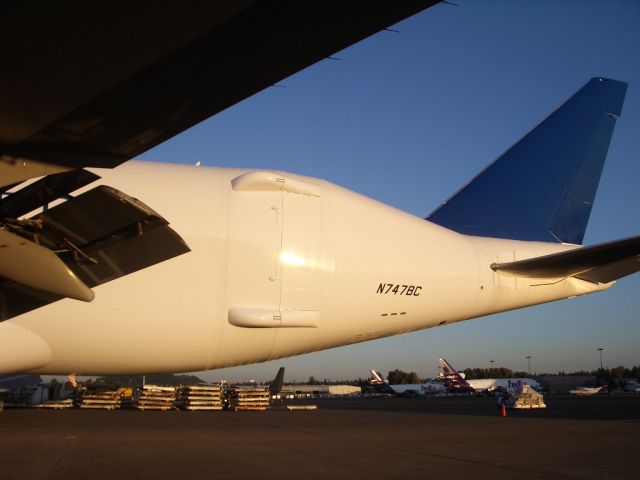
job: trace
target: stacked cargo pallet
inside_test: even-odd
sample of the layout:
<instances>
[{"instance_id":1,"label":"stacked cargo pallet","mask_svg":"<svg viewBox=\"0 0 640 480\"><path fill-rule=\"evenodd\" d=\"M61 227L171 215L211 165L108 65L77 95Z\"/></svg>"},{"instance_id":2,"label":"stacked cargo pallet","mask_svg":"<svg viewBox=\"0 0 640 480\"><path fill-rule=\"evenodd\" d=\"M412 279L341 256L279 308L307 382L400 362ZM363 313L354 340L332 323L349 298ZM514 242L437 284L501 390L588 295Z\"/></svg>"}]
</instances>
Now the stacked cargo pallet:
<instances>
[{"instance_id":1,"label":"stacked cargo pallet","mask_svg":"<svg viewBox=\"0 0 640 480\"><path fill-rule=\"evenodd\" d=\"M183 408L190 411L201 410L223 410L223 389L221 384L215 385L184 386L180 388L178 398Z\"/></svg>"},{"instance_id":2,"label":"stacked cargo pallet","mask_svg":"<svg viewBox=\"0 0 640 480\"><path fill-rule=\"evenodd\" d=\"M543 395L538 392L528 385L524 385L521 387L516 389L514 393L512 402L513 408L519 409L523 409L546 408L544 401Z\"/></svg>"},{"instance_id":3,"label":"stacked cargo pallet","mask_svg":"<svg viewBox=\"0 0 640 480\"><path fill-rule=\"evenodd\" d=\"M270 394L268 387L233 387L231 394L231 407L236 411L245 411L249 410L258 411L268 410Z\"/></svg>"},{"instance_id":4,"label":"stacked cargo pallet","mask_svg":"<svg viewBox=\"0 0 640 480\"><path fill-rule=\"evenodd\" d=\"M81 388L78 403L79 407L83 409L99 409L112 410L120 408L121 402L120 392L116 387L92 385L93 386L86 386Z\"/></svg>"},{"instance_id":5,"label":"stacked cargo pallet","mask_svg":"<svg viewBox=\"0 0 640 480\"><path fill-rule=\"evenodd\" d=\"M176 388L153 385L144 385L134 403L134 407L139 410L158 410L165 411L174 408L174 402L176 399Z\"/></svg>"},{"instance_id":6,"label":"stacked cargo pallet","mask_svg":"<svg viewBox=\"0 0 640 480\"><path fill-rule=\"evenodd\" d=\"M51 401L35 405L34 406L35 408L50 409L60 410L61 409L69 409L74 407L73 400L71 398L67 399L54 401Z\"/></svg>"},{"instance_id":7,"label":"stacked cargo pallet","mask_svg":"<svg viewBox=\"0 0 640 480\"><path fill-rule=\"evenodd\" d=\"M289 411L313 411L317 410L317 405L287 405L286 408Z\"/></svg>"}]
</instances>

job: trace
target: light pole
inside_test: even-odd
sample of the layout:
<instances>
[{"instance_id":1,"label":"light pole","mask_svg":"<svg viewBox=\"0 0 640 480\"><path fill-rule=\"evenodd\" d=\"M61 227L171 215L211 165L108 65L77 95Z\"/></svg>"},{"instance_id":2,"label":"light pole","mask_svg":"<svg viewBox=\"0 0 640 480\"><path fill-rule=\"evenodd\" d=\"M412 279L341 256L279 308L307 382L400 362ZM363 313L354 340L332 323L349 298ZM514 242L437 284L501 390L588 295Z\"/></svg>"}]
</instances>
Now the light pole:
<instances>
[{"instance_id":1,"label":"light pole","mask_svg":"<svg viewBox=\"0 0 640 480\"><path fill-rule=\"evenodd\" d=\"M491 370L493 370L494 362L494 360L490 360L491 368Z\"/></svg>"},{"instance_id":2,"label":"light pole","mask_svg":"<svg viewBox=\"0 0 640 480\"><path fill-rule=\"evenodd\" d=\"M529 374L531 373L530 362L530 361L532 357L531 355L528 355L525 357L528 361L528 370Z\"/></svg>"},{"instance_id":3,"label":"light pole","mask_svg":"<svg viewBox=\"0 0 640 480\"><path fill-rule=\"evenodd\" d=\"M596 350L599 351L600 363L600 367L601 371L603 369L602 354L603 348L601 347Z\"/></svg>"}]
</instances>

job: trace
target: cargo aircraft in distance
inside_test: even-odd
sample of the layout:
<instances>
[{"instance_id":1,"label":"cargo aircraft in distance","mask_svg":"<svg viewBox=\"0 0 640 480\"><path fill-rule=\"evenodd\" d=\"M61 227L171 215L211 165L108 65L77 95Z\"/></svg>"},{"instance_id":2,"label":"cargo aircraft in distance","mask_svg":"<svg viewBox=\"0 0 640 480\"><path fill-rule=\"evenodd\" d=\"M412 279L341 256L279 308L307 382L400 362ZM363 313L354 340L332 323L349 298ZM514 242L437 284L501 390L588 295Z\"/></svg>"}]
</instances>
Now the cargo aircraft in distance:
<instances>
[{"instance_id":1,"label":"cargo aircraft in distance","mask_svg":"<svg viewBox=\"0 0 640 480\"><path fill-rule=\"evenodd\" d=\"M127 161L179 132L316 61L435 3L422 1L303 2L264 0L253 2L134 2L125 15L100 2L68 3L30 15L28 2L7 10L0 39L14 47L3 60L4 75L0 77L3 111L0 115L0 374L27 373L119 374L196 371L266 361L432 327L603 290L638 269L639 236L592 246L581 245L613 130L621 111L626 83L596 77L428 217L419 218L323 180L278 171L212 168ZM29 36L21 35L24 18L39 22Z\"/></svg>"},{"instance_id":2,"label":"cargo aircraft in distance","mask_svg":"<svg viewBox=\"0 0 640 480\"><path fill-rule=\"evenodd\" d=\"M500 388L511 392L515 389L524 385L528 385L535 389L541 389L540 384L535 379L529 378L499 378L477 379L466 379L464 374L457 371L447 360L440 358L439 363L442 371L437 378L449 385L451 391L477 393L491 391Z\"/></svg>"},{"instance_id":3,"label":"cargo aircraft in distance","mask_svg":"<svg viewBox=\"0 0 640 480\"><path fill-rule=\"evenodd\" d=\"M427 382L416 384L391 384L387 381L383 379L379 373L372 369L370 372L370 384L377 392L405 397L425 396L445 393L449 390L444 382Z\"/></svg>"}]
</instances>

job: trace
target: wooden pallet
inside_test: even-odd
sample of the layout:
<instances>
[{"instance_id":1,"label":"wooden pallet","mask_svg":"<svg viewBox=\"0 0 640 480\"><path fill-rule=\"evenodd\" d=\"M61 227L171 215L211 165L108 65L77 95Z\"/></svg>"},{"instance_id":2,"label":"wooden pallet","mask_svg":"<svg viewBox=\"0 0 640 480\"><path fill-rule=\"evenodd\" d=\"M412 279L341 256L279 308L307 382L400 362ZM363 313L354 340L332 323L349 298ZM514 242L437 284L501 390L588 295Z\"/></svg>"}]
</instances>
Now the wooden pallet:
<instances>
[{"instance_id":1,"label":"wooden pallet","mask_svg":"<svg viewBox=\"0 0 640 480\"><path fill-rule=\"evenodd\" d=\"M145 411L145 410L166 411L171 410L175 407L172 406L168 406L164 405L165 406L149 405L135 405L134 407L135 409Z\"/></svg>"},{"instance_id":2,"label":"wooden pallet","mask_svg":"<svg viewBox=\"0 0 640 480\"><path fill-rule=\"evenodd\" d=\"M223 410L223 406L217 406L195 405L188 405L184 407L184 409L190 411L219 411Z\"/></svg>"},{"instance_id":3,"label":"wooden pallet","mask_svg":"<svg viewBox=\"0 0 640 480\"><path fill-rule=\"evenodd\" d=\"M73 408L73 402L70 400L66 401L49 402L41 404L34 405L35 408L48 409L54 409L56 410Z\"/></svg>"},{"instance_id":4,"label":"wooden pallet","mask_svg":"<svg viewBox=\"0 0 640 480\"><path fill-rule=\"evenodd\" d=\"M81 404L80 407L82 409L94 409L113 410L119 408L119 405L95 405Z\"/></svg>"},{"instance_id":5,"label":"wooden pallet","mask_svg":"<svg viewBox=\"0 0 640 480\"><path fill-rule=\"evenodd\" d=\"M289 411L313 411L317 410L317 405L289 405L285 408Z\"/></svg>"},{"instance_id":6,"label":"wooden pallet","mask_svg":"<svg viewBox=\"0 0 640 480\"><path fill-rule=\"evenodd\" d=\"M176 387L167 387L155 385L146 385L142 387L139 395L134 402L134 408L141 410L156 410L165 411L173 409L176 398Z\"/></svg>"},{"instance_id":7,"label":"wooden pallet","mask_svg":"<svg viewBox=\"0 0 640 480\"><path fill-rule=\"evenodd\" d=\"M155 391L160 392L175 393L176 389L175 387L162 386L150 384L147 384L142 387L143 392L144 391Z\"/></svg>"},{"instance_id":8,"label":"wooden pallet","mask_svg":"<svg viewBox=\"0 0 640 480\"><path fill-rule=\"evenodd\" d=\"M182 408L186 410L223 410L223 396L224 390L221 384L217 385L209 385L185 386L179 389L178 399L182 404Z\"/></svg>"},{"instance_id":9,"label":"wooden pallet","mask_svg":"<svg viewBox=\"0 0 640 480\"><path fill-rule=\"evenodd\" d=\"M119 390L111 387L97 387L90 389L83 387L80 392L79 407L83 409L96 409L113 410L120 409L121 399Z\"/></svg>"},{"instance_id":10,"label":"wooden pallet","mask_svg":"<svg viewBox=\"0 0 640 480\"><path fill-rule=\"evenodd\" d=\"M270 400L270 393L267 387L236 387L231 390L230 400L232 407L235 411L264 411L268 409Z\"/></svg>"},{"instance_id":11,"label":"wooden pallet","mask_svg":"<svg viewBox=\"0 0 640 480\"><path fill-rule=\"evenodd\" d=\"M146 397L140 397L136 399L135 404L144 404L144 403L148 404L169 405L173 405L175 400L176 399L170 398L164 399L160 398Z\"/></svg>"}]
</instances>

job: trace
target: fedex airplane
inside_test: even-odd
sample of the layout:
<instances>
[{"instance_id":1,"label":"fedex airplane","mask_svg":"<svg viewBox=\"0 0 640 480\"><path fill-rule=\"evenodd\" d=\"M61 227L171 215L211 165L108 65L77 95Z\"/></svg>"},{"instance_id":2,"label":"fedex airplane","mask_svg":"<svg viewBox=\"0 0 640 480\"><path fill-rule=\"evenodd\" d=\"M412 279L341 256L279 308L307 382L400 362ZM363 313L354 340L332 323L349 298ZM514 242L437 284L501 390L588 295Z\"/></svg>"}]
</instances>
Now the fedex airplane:
<instances>
[{"instance_id":1,"label":"fedex airplane","mask_svg":"<svg viewBox=\"0 0 640 480\"><path fill-rule=\"evenodd\" d=\"M370 372L370 383L378 392L391 394L401 396L422 396L448 392L446 386L443 382L427 382L419 384L390 384L379 375L373 368Z\"/></svg>"},{"instance_id":2,"label":"fedex airplane","mask_svg":"<svg viewBox=\"0 0 640 480\"><path fill-rule=\"evenodd\" d=\"M539 389L540 385L536 380L529 378L514 378L492 379L474 379L466 380L464 374L457 371L448 361L440 357L439 362L442 371L439 378L451 385L451 390L461 392L481 392L494 389L498 387L502 388L508 391L512 391L516 388L528 385L535 389Z\"/></svg>"},{"instance_id":3,"label":"fedex airplane","mask_svg":"<svg viewBox=\"0 0 640 480\"><path fill-rule=\"evenodd\" d=\"M111 374L197 371L266 361L452 323L491 314L606 290L618 279L639 270L640 236L592 246L581 245L615 123L620 115L627 84L606 78L592 78L567 101L424 220L323 180L279 171L212 168L130 161L112 169L87 168L50 175L11 190L0 202L4 220L0 232L4 285L0 329L0 374L23 372L38 374Z\"/></svg>"}]
</instances>

